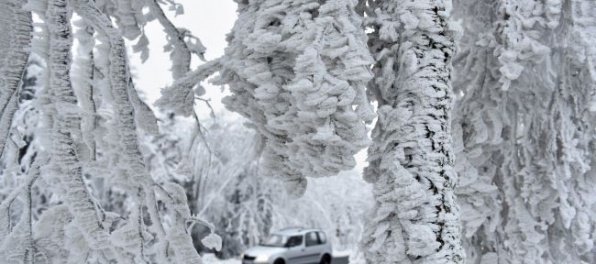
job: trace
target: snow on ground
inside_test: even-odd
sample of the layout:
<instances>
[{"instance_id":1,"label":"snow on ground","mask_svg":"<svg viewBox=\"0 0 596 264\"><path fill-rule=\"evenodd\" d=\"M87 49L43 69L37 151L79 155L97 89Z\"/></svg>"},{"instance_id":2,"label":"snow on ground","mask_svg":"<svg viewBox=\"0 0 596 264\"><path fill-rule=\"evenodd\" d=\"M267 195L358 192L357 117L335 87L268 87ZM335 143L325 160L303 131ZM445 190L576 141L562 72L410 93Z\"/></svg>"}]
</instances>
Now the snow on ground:
<instances>
[{"instance_id":1,"label":"snow on ground","mask_svg":"<svg viewBox=\"0 0 596 264\"><path fill-rule=\"evenodd\" d=\"M348 250L333 250L333 254L332 252L333 257L349 257L351 255L352 251Z\"/></svg>"},{"instance_id":2,"label":"snow on ground","mask_svg":"<svg viewBox=\"0 0 596 264\"><path fill-rule=\"evenodd\" d=\"M239 264L241 263L240 259L236 259L222 260L217 259L214 254L206 254L201 258L203 259L203 263L208 264Z\"/></svg>"}]
</instances>

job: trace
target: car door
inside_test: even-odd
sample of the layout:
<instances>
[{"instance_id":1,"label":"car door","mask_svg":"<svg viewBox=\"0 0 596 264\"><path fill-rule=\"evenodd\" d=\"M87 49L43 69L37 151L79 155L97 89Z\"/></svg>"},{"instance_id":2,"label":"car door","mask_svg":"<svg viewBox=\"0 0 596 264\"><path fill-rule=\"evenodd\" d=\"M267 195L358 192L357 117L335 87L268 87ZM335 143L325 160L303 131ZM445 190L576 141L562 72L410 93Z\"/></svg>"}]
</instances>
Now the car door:
<instances>
[{"instance_id":1,"label":"car door","mask_svg":"<svg viewBox=\"0 0 596 264\"><path fill-rule=\"evenodd\" d=\"M313 231L305 234L305 256L307 260L307 263L319 263L321 256L322 246L318 236L317 232Z\"/></svg>"},{"instance_id":2,"label":"car door","mask_svg":"<svg viewBox=\"0 0 596 264\"><path fill-rule=\"evenodd\" d=\"M297 235L295 236L291 236L288 240L288 250L283 254L287 264L305 264L309 263L306 257L305 252L304 235Z\"/></svg>"},{"instance_id":3,"label":"car door","mask_svg":"<svg viewBox=\"0 0 596 264\"><path fill-rule=\"evenodd\" d=\"M318 231L319 241L321 245L321 252L322 254L327 253L331 255L332 251L331 244L327 239L325 232L321 231Z\"/></svg>"}]
</instances>

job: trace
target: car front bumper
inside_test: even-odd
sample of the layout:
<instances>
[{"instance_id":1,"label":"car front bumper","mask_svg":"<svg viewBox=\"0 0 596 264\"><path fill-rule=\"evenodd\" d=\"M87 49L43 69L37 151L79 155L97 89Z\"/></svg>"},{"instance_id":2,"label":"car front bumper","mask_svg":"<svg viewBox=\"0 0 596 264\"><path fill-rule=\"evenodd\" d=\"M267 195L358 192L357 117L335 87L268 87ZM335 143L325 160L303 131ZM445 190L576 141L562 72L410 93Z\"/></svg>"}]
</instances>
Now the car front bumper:
<instances>
[{"instance_id":1,"label":"car front bumper","mask_svg":"<svg viewBox=\"0 0 596 264\"><path fill-rule=\"evenodd\" d=\"M258 261L250 260L242 260L242 262L240 263L245 264L268 264L271 263L267 261L267 262Z\"/></svg>"}]
</instances>

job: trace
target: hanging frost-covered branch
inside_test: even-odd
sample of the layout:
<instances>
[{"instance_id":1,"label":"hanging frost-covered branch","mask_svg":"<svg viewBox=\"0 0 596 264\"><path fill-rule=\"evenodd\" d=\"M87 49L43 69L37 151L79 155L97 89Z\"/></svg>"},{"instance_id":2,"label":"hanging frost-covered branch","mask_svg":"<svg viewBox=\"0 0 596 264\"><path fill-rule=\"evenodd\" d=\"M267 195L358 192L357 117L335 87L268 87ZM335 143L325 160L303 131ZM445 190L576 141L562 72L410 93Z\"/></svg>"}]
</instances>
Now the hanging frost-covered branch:
<instances>
[{"instance_id":1,"label":"hanging frost-covered branch","mask_svg":"<svg viewBox=\"0 0 596 264\"><path fill-rule=\"evenodd\" d=\"M594 113L589 111L593 104L594 80L589 54L593 47L586 44L593 41L594 18L588 14L595 8L593 1L524 1L518 2L502 1L494 8L493 1L472 2L456 1L458 15L476 22L465 22L468 33L461 43L462 53L456 65L456 77L465 95L456 108L458 119L454 124L458 165L457 171L461 173L461 188L457 190L464 214L463 222L466 248L471 263L593 263L594 201L584 189L595 185L592 168L594 145ZM518 69L517 74L509 76L511 69ZM507 87L502 87L503 80L507 80Z\"/></svg>"},{"instance_id":2,"label":"hanging frost-covered branch","mask_svg":"<svg viewBox=\"0 0 596 264\"><path fill-rule=\"evenodd\" d=\"M364 84L372 77L367 67L371 62L359 16L354 12L355 1L331 0L322 4L315 1L271 0L263 2L239 2L239 17L228 40L229 45L221 62L222 67L220 83L229 85L233 95L223 99L227 108L240 113L251 120L259 133L264 134L266 141L262 159L263 173L283 180L287 191L294 196L302 196L306 187L306 176L319 177L333 175L356 166L353 155L368 144L364 123L372 120L373 115L364 93Z\"/></svg>"},{"instance_id":3,"label":"hanging frost-covered branch","mask_svg":"<svg viewBox=\"0 0 596 264\"><path fill-rule=\"evenodd\" d=\"M81 130L83 137L82 141L87 145L88 153L87 157L80 157L85 158L91 161L97 161L98 150L97 143L99 120L98 112L99 104L95 90L96 84L96 67L93 49L95 46L94 31L83 19L74 23L79 26L79 30L73 35L79 41L78 54L73 63L73 87L77 96L81 109Z\"/></svg>"},{"instance_id":4,"label":"hanging frost-covered branch","mask_svg":"<svg viewBox=\"0 0 596 264\"><path fill-rule=\"evenodd\" d=\"M18 107L18 97L26 64L29 56L31 39L32 23L31 12L27 11L23 9L23 1L14 0L0 1L0 31L2 34L0 37L0 53L2 56L0 59L0 157L3 154L9 134L14 114Z\"/></svg>"},{"instance_id":5,"label":"hanging frost-covered branch","mask_svg":"<svg viewBox=\"0 0 596 264\"><path fill-rule=\"evenodd\" d=\"M96 208L84 184L81 165L76 154L76 146L74 141L80 130L80 119L75 95L71 83L69 74L71 62L70 53L72 38L69 22L71 14L66 2L62 0L52 0L48 5L45 17L48 29L49 37L48 78L49 88L53 105L51 114L54 118L51 136L51 144L47 145L52 155L51 171L48 179L56 189L56 193L64 193L64 199L78 226L83 233L90 248L100 251L109 249L108 234L97 215Z\"/></svg>"},{"instance_id":6,"label":"hanging frost-covered branch","mask_svg":"<svg viewBox=\"0 0 596 264\"><path fill-rule=\"evenodd\" d=\"M34 217L33 195L32 190L33 184L39 179L40 173L40 164L49 160L44 157L40 157L26 172L27 174L24 179L22 185L12 191L12 193L5 198L0 205L0 231L3 235L0 239L0 256L8 263L35 263L36 255L42 253L42 246L37 243L33 235ZM11 223L11 207L17 207L19 204L21 208L21 214L17 224Z\"/></svg>"},{"instance_id":7,"label":"hanging frost-covered branch","mask_svg":"<svg viewBox=\"0 0 596 264\"><path fill-rule=\"evenodd\" d=\"M498 180L500 173L499 167L503 165L503 157L499 150L506 143L501 135L512 129L504 124L509 118L503 106L499 105L502 91L498 75L493 74L487 69L500 67L498 60L492 55L493 49L479 45L479 39L490 36L487 33L492 31L494 15L493 1L454 1L454 16L462 19L466 33L459 41L460 53L454 60L454 88L460 93L465 93L464 99L458 101L454 110L453 132L454 148L456 159L455 169L459 177L459 182L456 192L461 209L461 213L463 243L469 263L480 263L483 241L492 240L490 247L499 242L494 230L499 220L498 214L499 208L499 192L493 182ZM460 12L476 12L476 15L461 17ZM473 234L481 227L487 230ZM481 89L474 89L474 87L485 87ZM492 256L488 254L485 261Z\"/></svg>"},{"instance_id":8,"label":"hanging frost-covered branch","mask_svg":"<svg viewBox=\"0 0 596 264\"><path fill-rule=\"evenodd\" d=\"M190 70L191 56L191 52L198 55L203 59L203 55L205 51L205 47L196 39L197 42L193 45L189 46L185 41L185 34L187 33L185 30L176 28L166 16L158 2L158 0L147 0L147 4L151 12L151 14L155 16L164 29L168 36L169 46L166 46L166 51L171 49L171 53L170 57L173 61L172 70L173 78L177 79L181 77ZM182 12L177 11L177 15Z\"/></svg>"},{"instance_id":9,"label":"hanging frost-covered branch","mask_svg":"<svg viewBox=\"0 0 596 264\"><path fill-rule=\"evenodd\" d=\"M524 68L522 64L525 61L535 61L540 60L549 53L549 48L545 45L541 43L537 37L540 33L534 25L537 24L551 28L555 28L558 24L560 15L561 5L560 1L548 1L544 7L535 0L513 1L501 0L503 1L497 1L497 16L499 20L495 22L496 28L495 37L497 45L495 52L499 61L502 65L499 69L500 73L500 77L499 81L503 84L502 89L507 90L513 80L518 79ZM546 12L544 16L541 15L544 9Z\"/></svg>"},{"instance_id":10,"label":"hanging frost-covered branch","mask_svg":"<svg viewBox=\"0 0 596 264\"><path fill-rule=\"evenodd\" d=\"M162 95L156 103L156 105L165 111L170 111L175 114L187 117L194 115L194 107L196 99L196 96L202 95L205 91L200 82L206 79L213 74L219 69L219 60L213 60L201 65L196 69L187 73L182 77L174 82L171 86L163 89L162 91Z\"/></svg>"},{"instance_id":11,"label":"hanging frost-covered branch","mask_svg":"<svg viewBox=\"0 0 596 264\"><path fill-rule=\"evenodd\" d=\"M145 244L148 239L143 226L143 205L153 209L155 201L153 188L154 184L146 168L140 151L136 127L140 124L156 122L153 115L139 99L132 85L127 63L124 43L120 34L91 2L77 1L75 7L76 11L95 28L106 36L109 42L109 80L115 106L117 110L116 123L117 134L120 150L120 159L117 164L119 176L112 179L114 183L135 192L133 199L137 206L131 211L131 220L122 228L121 232L116 232L117 236L129 239L139 239L136 243L132 241L120 245L125 247L132 243L139 247L133 251L129 251L137 261L145 261ZM184 261L191 263L200 263L200 258L196 251L183 250L192 247L192 241L184 231L185 225L181 225L178 221L169 231L165 229L167 237L160 237L171 242L179 262ZM149 228L156 229L156 232L164 234L164 230L160 226L160 218L156 211L150 208L149 213L154 222ZM157 241L162 245L167 241ZM168 203L173 206L180 206L175 204Z\"/></svg>"}]
</instances>

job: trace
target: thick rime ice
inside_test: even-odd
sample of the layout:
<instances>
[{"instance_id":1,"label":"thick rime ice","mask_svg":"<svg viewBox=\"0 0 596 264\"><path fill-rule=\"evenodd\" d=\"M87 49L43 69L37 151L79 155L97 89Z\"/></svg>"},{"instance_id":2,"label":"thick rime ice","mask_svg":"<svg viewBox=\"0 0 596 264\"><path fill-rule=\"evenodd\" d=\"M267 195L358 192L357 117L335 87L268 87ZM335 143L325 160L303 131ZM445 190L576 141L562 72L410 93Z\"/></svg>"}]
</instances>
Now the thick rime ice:
<instances>
[{"instance_id":1,"label":"thick rime ice","mask_svg":"<svg viewBox=\"0 0 596 264\"><path fill-rule=\"evenodd\" d=\"M365 179L373 184L376 204L367 224L362 242L365 256L370 263L463 263L465 256L460 241L459 209L455 201L454 188L458 178L453 169L453 156L451 146L450 116L453 95L450 82L452 57L454 52L453 32L448 23L450 19L450 1L374 1L371 24L375 30L370 35L370 45L377 60L373 70L376 76L370 84L379 102L377 125L373 131L374 144L368 149L370 166L365 169Z\"/></svg>"},{"instance_id":2,"label":"thick rime ice","mask_svg":"<svg viewBox=\"0 0 596 264\"><path fill-rule=\"evenodd\" d=\"M453 129L457 164L456 169L460 176L460 182L457 192L462 209L464 243L470 263L594 263L594 244L596 220L596 201L592 193L596 184L593 167L596 161L593 156L595 150L594 125L596 116L590 111L594 104L594 88L596 84L594 46L596 39L596 2L583 0L563 1L496 1L460 1L455 1L455 16L464 19L466 33L459 44L462 50L455 66L455 86L461 89L464 96L456 108Z\"/></svg>"},{"instance_id":3,"label":"thick rime ice","mask_svg":"<svg viewBox=\"0 0 596 264\"><path fill-rule=\"evenodd\" d=\"M331 0L323 2L311 0L270 0L252 2L238 1L239 17L228 39L229 45L221 62L222 69L220 83L229 85L233 95L223 99L227 108L240 113L251 120L258 131L265 136L266 140L262 156L263 173L283 180L289 193L294 196L302 196L306 187L306 177L321 177L334 175L341 171L348 170L355 166L354 154L369 145L365 125L375 117L364 92L365 85L372 76L368 67L372 62L361 25L361 18L354 12L355 0Z\"/></svg>"},{"instance_id":4,"label":"thick rime ice","mask_svg":"<svg viewBox=\"0 0 596 264\"><path fill-rule=\"evenodd\" d=\"M496 15L499 19L494 23L496 24L494 39L496 46L494 53L501 65L499 68L500 76L499 80L502 84L502 90L508 90L511 84L511 82L519 78L524 68L522 65L525 62L536 62L542 60L544 56L548 55L550 51L548 47L539 41L540 32L536 28L541 27L557 28L561 11L561 5L560 1L547 1L546 6L534 0L512 1L498 1Z\"/></svg>"}]
</instances>

